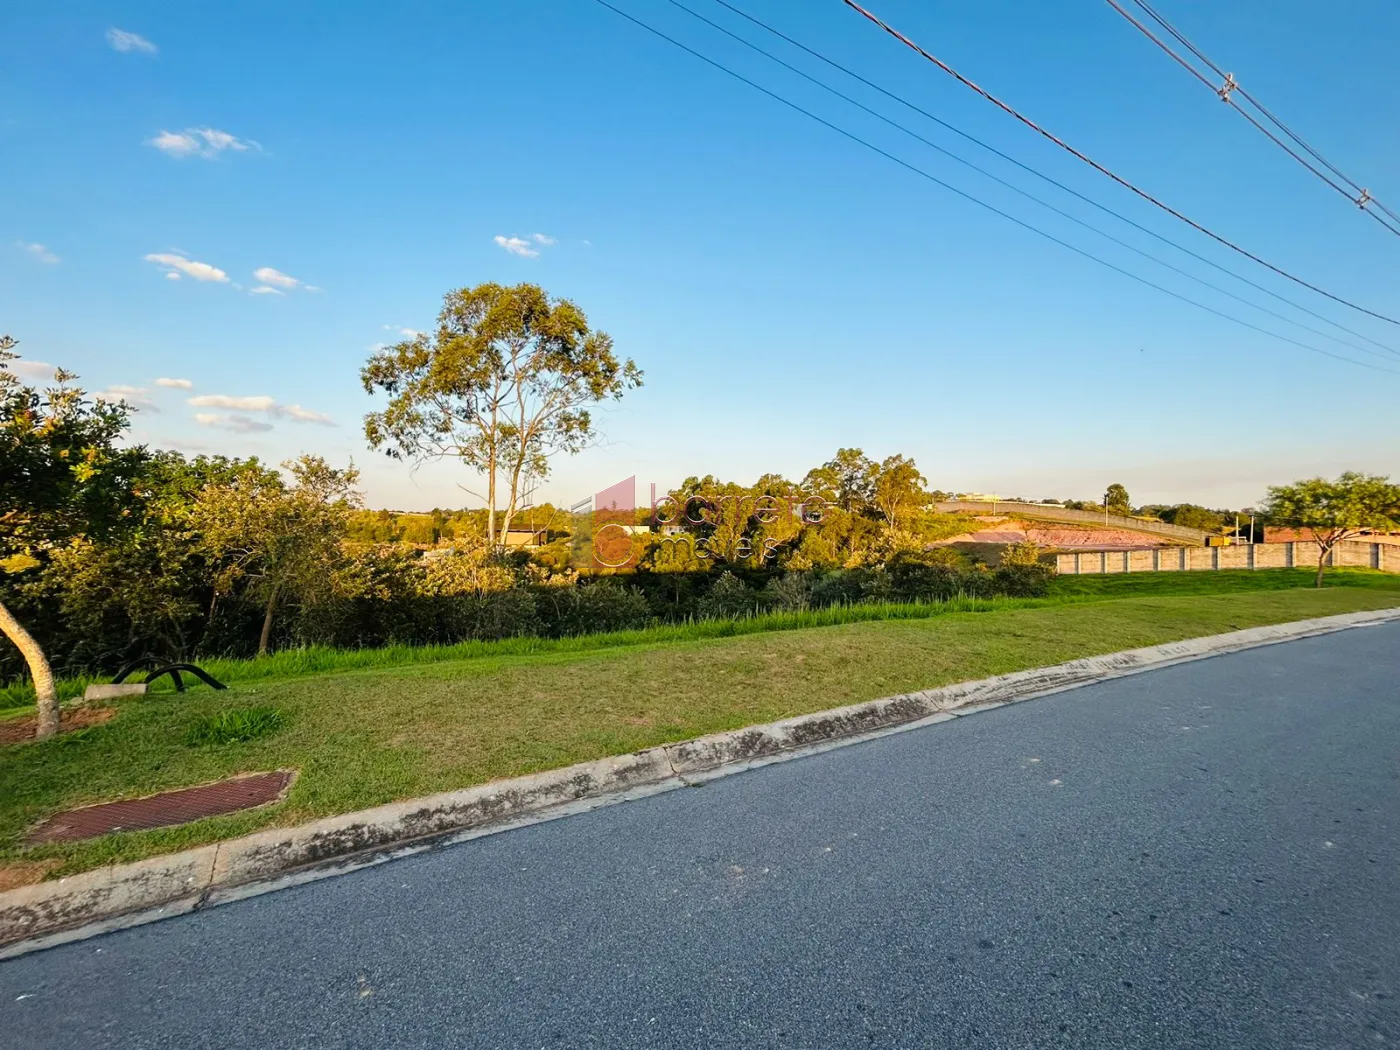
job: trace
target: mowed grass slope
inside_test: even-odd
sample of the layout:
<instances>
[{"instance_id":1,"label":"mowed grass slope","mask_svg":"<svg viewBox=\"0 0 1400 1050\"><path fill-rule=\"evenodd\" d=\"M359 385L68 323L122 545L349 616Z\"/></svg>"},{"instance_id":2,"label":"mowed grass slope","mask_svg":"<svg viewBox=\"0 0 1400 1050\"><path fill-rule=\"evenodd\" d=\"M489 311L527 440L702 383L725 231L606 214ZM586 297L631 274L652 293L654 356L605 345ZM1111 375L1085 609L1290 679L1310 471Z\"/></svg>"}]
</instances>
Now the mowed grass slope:
<instances>
[{"instance_id":1,"label":"mowed grass slope","mask_svg":"<svg viewBox=\"0 0 1400 1050\"><path fill-rule=\"evenodd\" d=\"M1264 624L1367 609L1400 606L1400 578L1368 575L1361 586L1122 598L972 612L605 648L499 655L241 682L221 694L204 689L123 701L114 720L46 742L0 747L0 863L26 878L63 874L304 820L888 695L1129 648ZM179 828L117 834L87 842L23 849L20 838L31 823L62 808L188 786L237 773L295 767L302 771L286 803L248 813L208 819ZM286 716L284 726L268 736L236 743L196 746L189 743L191 727L224 711L273 707Z\"/></svg>"},{"instance_id":2,"label":"mowed grass slope","mask_svg":"<svg viewBox=\"0 0 1400 1050\"><path fill-rule=\"evenodd\" d=\"M391 645L372 649L340 650L317 646L286 650L259 659L200 658L200 665L225 683L246 683L339 671L385 669L420 664L527 655L574 653L883 620L922 619L954 612L983 612L1155 595L1199 595L1314 587L1314 573L1308 569L1204 572L1065 576L1054 579L1045 598L959 598L947 602L867 604L794 612L768 612L737 621L707 621L658 625L641 629L558 638L523 637L432 646ZM1328 571L1327 586L1390 589L1400 588L1400 576L1351 568ZM33 688L27 680L0 686L0 718L33 705ZM81 696L87 684L106 678L67 678L58 684L64 702ZM168 676L152 686L157 693L174 691Z\"/></svg>"}]
</instances>

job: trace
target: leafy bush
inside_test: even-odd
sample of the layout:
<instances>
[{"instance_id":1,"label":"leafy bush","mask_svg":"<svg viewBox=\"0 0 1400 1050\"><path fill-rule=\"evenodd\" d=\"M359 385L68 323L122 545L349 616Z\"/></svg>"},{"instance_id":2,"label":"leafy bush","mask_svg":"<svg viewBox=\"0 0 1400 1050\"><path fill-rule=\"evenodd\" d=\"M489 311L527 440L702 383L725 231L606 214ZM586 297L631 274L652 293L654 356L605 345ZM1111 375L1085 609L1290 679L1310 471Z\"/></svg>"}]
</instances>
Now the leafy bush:
<instances>
[{"instance_id":1,"label":"leafy bush","mask_svg":"<svg viewBox=\"0 0 1400 1050\"><path fill-rule=\"evenodd\" d=\"M888 573L893 593L901 601L924 601L949 600L965 590L963 576L957 567L960 560L957 554L945 548L927 552L900 552L889 562Z\"/></svg>"},{"instance_id":2,"label":"leafy bush","mask_svg":"<svg viewBox=\"0 0 1400 1050\"><path fill-rule=\"evenodd\" d=\"M812 585L809 574L801 572L791 572L785 575L773 578L766 584L761 593L762 602L767 608L779 611L799 611L809 608L813 602Z\"/></svg>"},{"instance_id":3,"label":"leafy bush","mask_svg":"<svg viewBox=\"0 0 1400 1050\"><path fill-rule=\"evenodd\" d=\"M583 585L563 588L540 588L538 606L543 632L551 636L566 636L640 628L652 622L652 611L645 595L638 589L605 580Z\"/></svg>"},{"instance_id":4,"label":"leafy bush","mask_svg":"<svg viewBox=\"0 0 1400 1050\"><path fill-rule=\"evenodd\" d=\"M1039 564L1041 557L1040 547L1033 541L1027 540L1022 542L1009 545L1004 551L1000 560L1001 566L1026 566Z\"/></svg>"},{"instance_id":5,"label":"leafy bush","mask_svg":"<svg viewBox=\"0 0 1400 1050\"><path fill-rule=\"evenodd\" d=\"M212 746L245 742L276 732L287 723L287 716L278 709L270 707L249 708L224 710L216 715L204 716L189 726L185 736L185 745L193 747Z\"/></svg>"},{"instance_id":6,"label":"leafy bush","mask_svg":"<svg viewBox=\"0 0 1400 1050\"><path fill-rule=\"evenodd\" d=\"M460 596L443 601L445 616L438 629L445 635L440 640L446 643L472 639L483 640L496 640L539 633L541 625L535 594L523 587L506 590Z\"/></svg>"},{"instance_id":7,"label":"leafy bush","mask_svg":"<svg viewBox=\"0 0 1400 1050\"><path fill-rule=\"evenodd\" d=\"M1052 568L1041 563L1027 564L1004 565L993 574L994 594L1019 598L1042 597L1049 593L1050 584L1055 574Z\"/></svg>"},{"instance_id":8,"label":"leafy bush","mask_svg":"<svg viewBox=\"0 0 1400 1050\"><path fill-rule=\"evenodd\" d=\"M725 571L715 582L708 593L697 604L697 615L703 619L736 619L754 614L760 604L758 593L749 587L733 573Z\"/></svg>"},{"instance_id":9,"label":"leafy bush","mask_svg":"<svg viewBox=\"0 0 1400 1050\"><path fill-rule=\"evenodd\" d=\"M817 607L855 604L861 601L864 591L865 571L858 569L840 569L819 574L812 580L812 604Z\"/></svg>"}]
</instances>

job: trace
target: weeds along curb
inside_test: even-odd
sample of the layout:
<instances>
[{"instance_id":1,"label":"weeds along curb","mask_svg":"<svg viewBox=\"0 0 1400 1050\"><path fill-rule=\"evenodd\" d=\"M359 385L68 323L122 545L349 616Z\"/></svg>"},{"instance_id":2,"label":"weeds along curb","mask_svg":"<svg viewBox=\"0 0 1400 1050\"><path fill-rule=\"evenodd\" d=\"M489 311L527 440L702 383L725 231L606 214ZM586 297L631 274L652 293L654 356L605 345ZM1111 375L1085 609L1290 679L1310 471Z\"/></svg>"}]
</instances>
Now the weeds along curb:
<instances>
[{"instance_id":1,"label":"weeds along curb","mask_svg":"<svg viewBox=\"0 0 1400 1050\"><path fill-rule=\"evenodd\" d=\"M0 959L340 873L437 846L708 780L765 764L1089 684L1211 656L1399 619L1400 608L1347 614L1251 629L1076 660L1058 665L894 696L538 773L322 819L297 827L271 829L244 837L129 864L116 865L0 893Z\"/></svg>"}]
</instances>

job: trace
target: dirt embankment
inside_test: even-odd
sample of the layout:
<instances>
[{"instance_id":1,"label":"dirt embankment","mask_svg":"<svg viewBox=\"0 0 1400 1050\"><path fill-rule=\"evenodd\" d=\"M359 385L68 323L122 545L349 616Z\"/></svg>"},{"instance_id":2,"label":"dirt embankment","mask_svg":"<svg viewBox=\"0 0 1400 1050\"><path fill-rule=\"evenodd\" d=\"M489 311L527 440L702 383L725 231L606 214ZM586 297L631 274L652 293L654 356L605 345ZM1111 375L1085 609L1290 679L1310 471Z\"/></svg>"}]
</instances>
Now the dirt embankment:
<instances>
[{"instance_id":1,"label":"dirt embankment","mask_svg":"<svg viewBox=\"0 0 1400 1050\"><path fill-rule=\"evenodd\" d=\"M1002 520L981 529L940 541L938 545L983 544L1009 544L1032 542L1045 549L1144 550L1174 546L1169 542L1158 540L1151 535L1130 530L1069 525L1063 526L1047 526L1029 525L1013 520Z\"/></svg>"}]
</instances>

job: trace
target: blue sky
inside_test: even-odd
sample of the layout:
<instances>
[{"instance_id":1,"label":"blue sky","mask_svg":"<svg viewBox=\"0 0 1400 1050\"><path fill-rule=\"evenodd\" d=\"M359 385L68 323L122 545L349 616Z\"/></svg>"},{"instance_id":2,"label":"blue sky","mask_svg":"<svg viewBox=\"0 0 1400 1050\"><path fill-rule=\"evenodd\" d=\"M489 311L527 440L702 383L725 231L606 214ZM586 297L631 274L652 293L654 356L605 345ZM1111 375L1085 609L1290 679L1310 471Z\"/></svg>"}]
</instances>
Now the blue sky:
<instances>
[{"instance_id":1,"label":"blue sky","mask_svg":"<svg viewBox=\"0 0 1400 1050\"><path fill-rule=\"evenodd\" d=\"M646 386L600 414L607 442L558 466L543 494L569 503L629 474L665 486L695 472L748 481L769 470L797 477L842 446L912 454L935 487L1043 497L1092 497L1121 480L1136 499L1246 506L1269 484L1347 467L1400 475L1400 377L1345 364L1233 325L1110 272L970 204L715 71L589 0L448 4L10 4L0 56L0 326L20 339L25 358L78 370L89 389L134 391L137 438L158 446L281 459L304 450L360 465L370 503L408 509L466 504L455 465L411 471L366 449L359 421L374 405L357 380L373 345L431 325L444 291L484 281L533 281L578 302L646 372ZM1370 307L1400 317L1400 242L1300 168L1097 0L871 1L888 21L1084 150L1257 253ZM1392 73L1400 7L1375 0L1323 6L1299 0L1160 1L1158 8L1339 167L1400 211L1400 80ZM831 0L736 0L737 5L1019 159L1364 335L1400 349L1400 328L1344 310L1236 259L1087 170ZM944 180L1140 275L1262 326L1381 367L1400 367L1291 327L1159 268L994 185L736 45L663 0L612 0L619 7ZM1243 295L1324 327L1104 216L794 52L707 0L684 2L1035 194Z\"/></svg>"}]
</instances>

